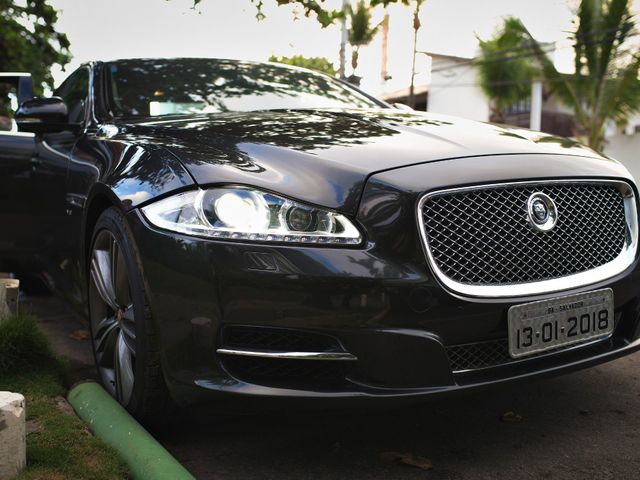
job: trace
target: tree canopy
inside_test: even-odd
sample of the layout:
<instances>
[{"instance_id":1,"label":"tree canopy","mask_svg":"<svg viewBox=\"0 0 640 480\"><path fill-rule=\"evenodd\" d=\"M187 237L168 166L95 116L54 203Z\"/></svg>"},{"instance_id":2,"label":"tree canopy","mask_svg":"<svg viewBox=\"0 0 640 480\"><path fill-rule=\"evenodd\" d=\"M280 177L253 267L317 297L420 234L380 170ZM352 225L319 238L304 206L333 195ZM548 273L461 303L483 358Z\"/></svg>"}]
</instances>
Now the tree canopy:
<instances>
[{"instance_id":1,"label":"tree canopy","mask_svg":"<svg viewBox=\"0 0 640 480\"><path fill-rule=\"evenodd\" d=\"M308 17L315 16L322 27L326 27L332 24L336 20L343 17L346 13L340 10L328 8L326 7L327 0L271 0L280 6L289 5L300 7L303 11L304 15ZM400 3L408 6L412 0L369 0L368 4L372 7L380 5L386 6L395 3ZM267 0L248 0L256 6L256 15L259 20L265 17L263 9L264 5ZM195 6L206 0L193 0Z\"/></svg>"},{"instance_id":2,"label":"tree canopy","mask_svg":"<svg viewBox=\"0 0 640 480\"><path fill-rule=\"evenodd\" d=\"M268 61L306 68L328 74L328 75L335 76L337 72L334 65L325 57L306 57L302 55L294 55L290 57L271 55L268 60Z\"/></svg>"},{"instance_id":3,"label":"tree canopy","mask_svg":"<svg viewBox=\"0 0 640 480\"><path fill-rule=\"evenodd\" d=\"M44 0L30 0L23 2L12 0L0 0L0 71L9 72L27 72L32 74L35 95L41 95L45 86L53 88L53 79L51 75L51 66L56 65L63 66L68 63L71 57L69 50L69 42L66 35L56 30L57 11ZM8 91L4 86L0 86L0 113L8 113L9 107L7 96Z\"/></svg>"},{"instance_id":4,"label":"tree canopy","mask_svg":"<svg viewBox=\"0 0 640 480\"><path fill-rule=\"evenodd\" d=\"M535 72L532 56L524 55L513 55L505 61L505 52L522 53L522 47L528 43L528 37L522 32L520 20L510 16L490 39L485 40L479 39L480 52L480 59L478 63L479 84L481 88L491 103L491 120L504 123L503 115L505 110L521 100L530 97L531 82Z\"/></svg>"},{"instance_id":5,"label":"tree canopy","mask_svg":"<svg viewBox=\"0 0 640 480\"><path fill-rule=\"evenodd\" d=\"M525 40L524 46L533 52L539 65L540 72L550 91L572 108L578 128L575 135L596 150L602 150L606 126L611 121L624 125L633 114L640 112L640 50L631 38L638 34L634 17L631 11L631 0L582 0L579 7L574 31L571 35L575 57L575 74L564 74L559 72L548 55L548 49L536 41L520 20L514 21L513 28L519 30Z\"/></svg>"}]
</instances>

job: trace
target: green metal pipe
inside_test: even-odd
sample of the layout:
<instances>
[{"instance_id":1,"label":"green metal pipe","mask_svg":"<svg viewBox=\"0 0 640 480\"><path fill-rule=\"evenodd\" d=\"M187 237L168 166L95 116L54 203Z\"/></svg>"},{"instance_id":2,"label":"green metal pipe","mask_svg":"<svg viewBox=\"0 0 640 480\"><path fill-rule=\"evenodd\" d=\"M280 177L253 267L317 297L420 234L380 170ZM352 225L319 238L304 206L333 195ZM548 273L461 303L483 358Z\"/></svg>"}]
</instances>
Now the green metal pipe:
<instances>
[{"instance_id":1,"label":"green metal pipe","mask_svg":"<svg viewBox=\"0 0 640 480\"><path fill-rule=\"evenodd\" d=\"M86 422L93 433L117 451L128 466L134 479L146 480L195 480L193 476L162 446L118 403L98 384L93 382L78 384L69 392L68 399L79 417Z\"/></svg>"}]
</instances>

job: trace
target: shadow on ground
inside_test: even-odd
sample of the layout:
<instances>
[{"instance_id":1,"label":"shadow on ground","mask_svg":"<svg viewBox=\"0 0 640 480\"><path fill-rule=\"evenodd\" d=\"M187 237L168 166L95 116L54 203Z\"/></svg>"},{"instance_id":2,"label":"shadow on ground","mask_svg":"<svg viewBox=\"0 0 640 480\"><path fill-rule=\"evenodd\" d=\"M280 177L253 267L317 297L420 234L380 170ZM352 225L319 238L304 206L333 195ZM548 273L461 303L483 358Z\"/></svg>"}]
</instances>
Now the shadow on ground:
<instances>
[{"instance_id":1,"label":"shadow on ground","mask_svg":"<svg viewBox=\"0 0 640 480\"><path fill-rule=\"evenodd\" d=\"M452 399L432 401L395 409L325 411L280 409L272 406L266 411L256 405L235 408L248 414L222 414L213 407L183 410L177 413L170 428L159 439L199 479L280 479L284 478L341 479L636 479L640 470L640 357L639 353L595 368L560 377L470 394ZM43 328L58 351L68 358L77 379L94 377L89 342L72 333L87 326L54 297L39 297L26 301L27 306L40 315ZM381 459L381 453L390 451L411 453L429 458L435 467L428 472ZM501 417L509 410L522 417L521 421L505 422Z\"/></svg>"},{"instance_id":2,"label":"shadow on ground","mask_svg":"<svg viewBox=\"0 0 640 480\"><path fill-rule=\"evenodd\" d=\"M164 444L199 478L303 478L336 479L340 478L385 479L491 479L538 478L561 479L637 479L640 465L640 418L638 414L640 403L637 372L640 356L620 360L604 366L554 379L473 394L452 400L434 401L397 410L308 413L271 413L261 416L232 416L216 417L212 412L182 413L181 424L164 435ZM380 455L387 451L406 452L427 457L433 462L434 470L427 472L383 460ZM511 410L522 417L520 422L504 422L501 416Z\"/></svg>"}]
</instances>

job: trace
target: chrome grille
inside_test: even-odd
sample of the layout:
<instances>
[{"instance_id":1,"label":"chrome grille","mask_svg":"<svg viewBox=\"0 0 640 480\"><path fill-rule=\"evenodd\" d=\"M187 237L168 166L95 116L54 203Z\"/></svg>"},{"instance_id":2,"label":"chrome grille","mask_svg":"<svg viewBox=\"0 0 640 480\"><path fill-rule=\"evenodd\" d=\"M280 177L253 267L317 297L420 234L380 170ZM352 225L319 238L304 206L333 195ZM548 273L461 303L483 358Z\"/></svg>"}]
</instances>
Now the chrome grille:
<instances>
[{"instance_id":1,"label":"chrome grille","mask_svg":"<svg viewBox=\"0 0 640 480\"><path fill-rule=\"evenodd\" d=\"M629 186L621 182L590 182L569 181L563 182L509 184L438 192L423 197L420 206L422 234L431 262L439 276L458 286L505 286L532 283L567 277L600 268L617 260L625 251L624 269L630 264L635 254L637 227L628 225L628 218L636 219L635 206ZM557 206L558 222L552 230L545 232L535 230L530 224L527 212L527 200L534 192L541 192L552 198ZM606 271L609 276L618 272Z\"/></svg>"}]
</instances>

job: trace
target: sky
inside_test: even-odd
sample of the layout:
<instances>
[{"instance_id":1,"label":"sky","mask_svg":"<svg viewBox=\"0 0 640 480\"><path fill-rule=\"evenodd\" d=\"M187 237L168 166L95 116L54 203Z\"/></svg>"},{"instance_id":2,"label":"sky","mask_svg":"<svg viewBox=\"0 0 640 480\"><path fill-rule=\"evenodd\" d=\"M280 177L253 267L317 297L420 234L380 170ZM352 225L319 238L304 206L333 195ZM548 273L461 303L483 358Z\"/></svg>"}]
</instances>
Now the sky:
<instances>
[{"instance_id":1,"label":"sky","mask_svg":"<svg viewBox=\"0 0 640 480\"><path fill-rule=\"evenodd\" d=\"M264 0L265 21L256 21L256 9L249 0L205 0L194 10L192 0L49 0L60 11L58 26L69 38L74 58L65 71L53 70L57 85L80 64L87 61L140 57L212 57L254 60L267 60L271 54L288 56L296 54L326 57L337 65L339 56L340 28L336 25L322 29L316 21L297 14L291 6L278 7L275 0ZM571 51L567 32L571 29L577 0L426 0L420 16L422 25L418 40L418 50L467 57L472 57L477 50L477 37L488 38L508 15L518 16L540 42L558 42L557 65L571 65ZM375 95L405 87L409 84L412 43L412 12L407 6L393 5L388 9L390 16L389 39L389 72L393 78L384 84L381 80L381 35L361 51L358 73L363 79L363 88ZM426 55L418 55L416 83L426 82L428 66ZM384 12L381 8L374 12L376 22L382 19ZM341 0L328 0L326 5L338 7ZM640 0L635 0L635 6L640 8Z\"/></svg>"}]
</instances>

